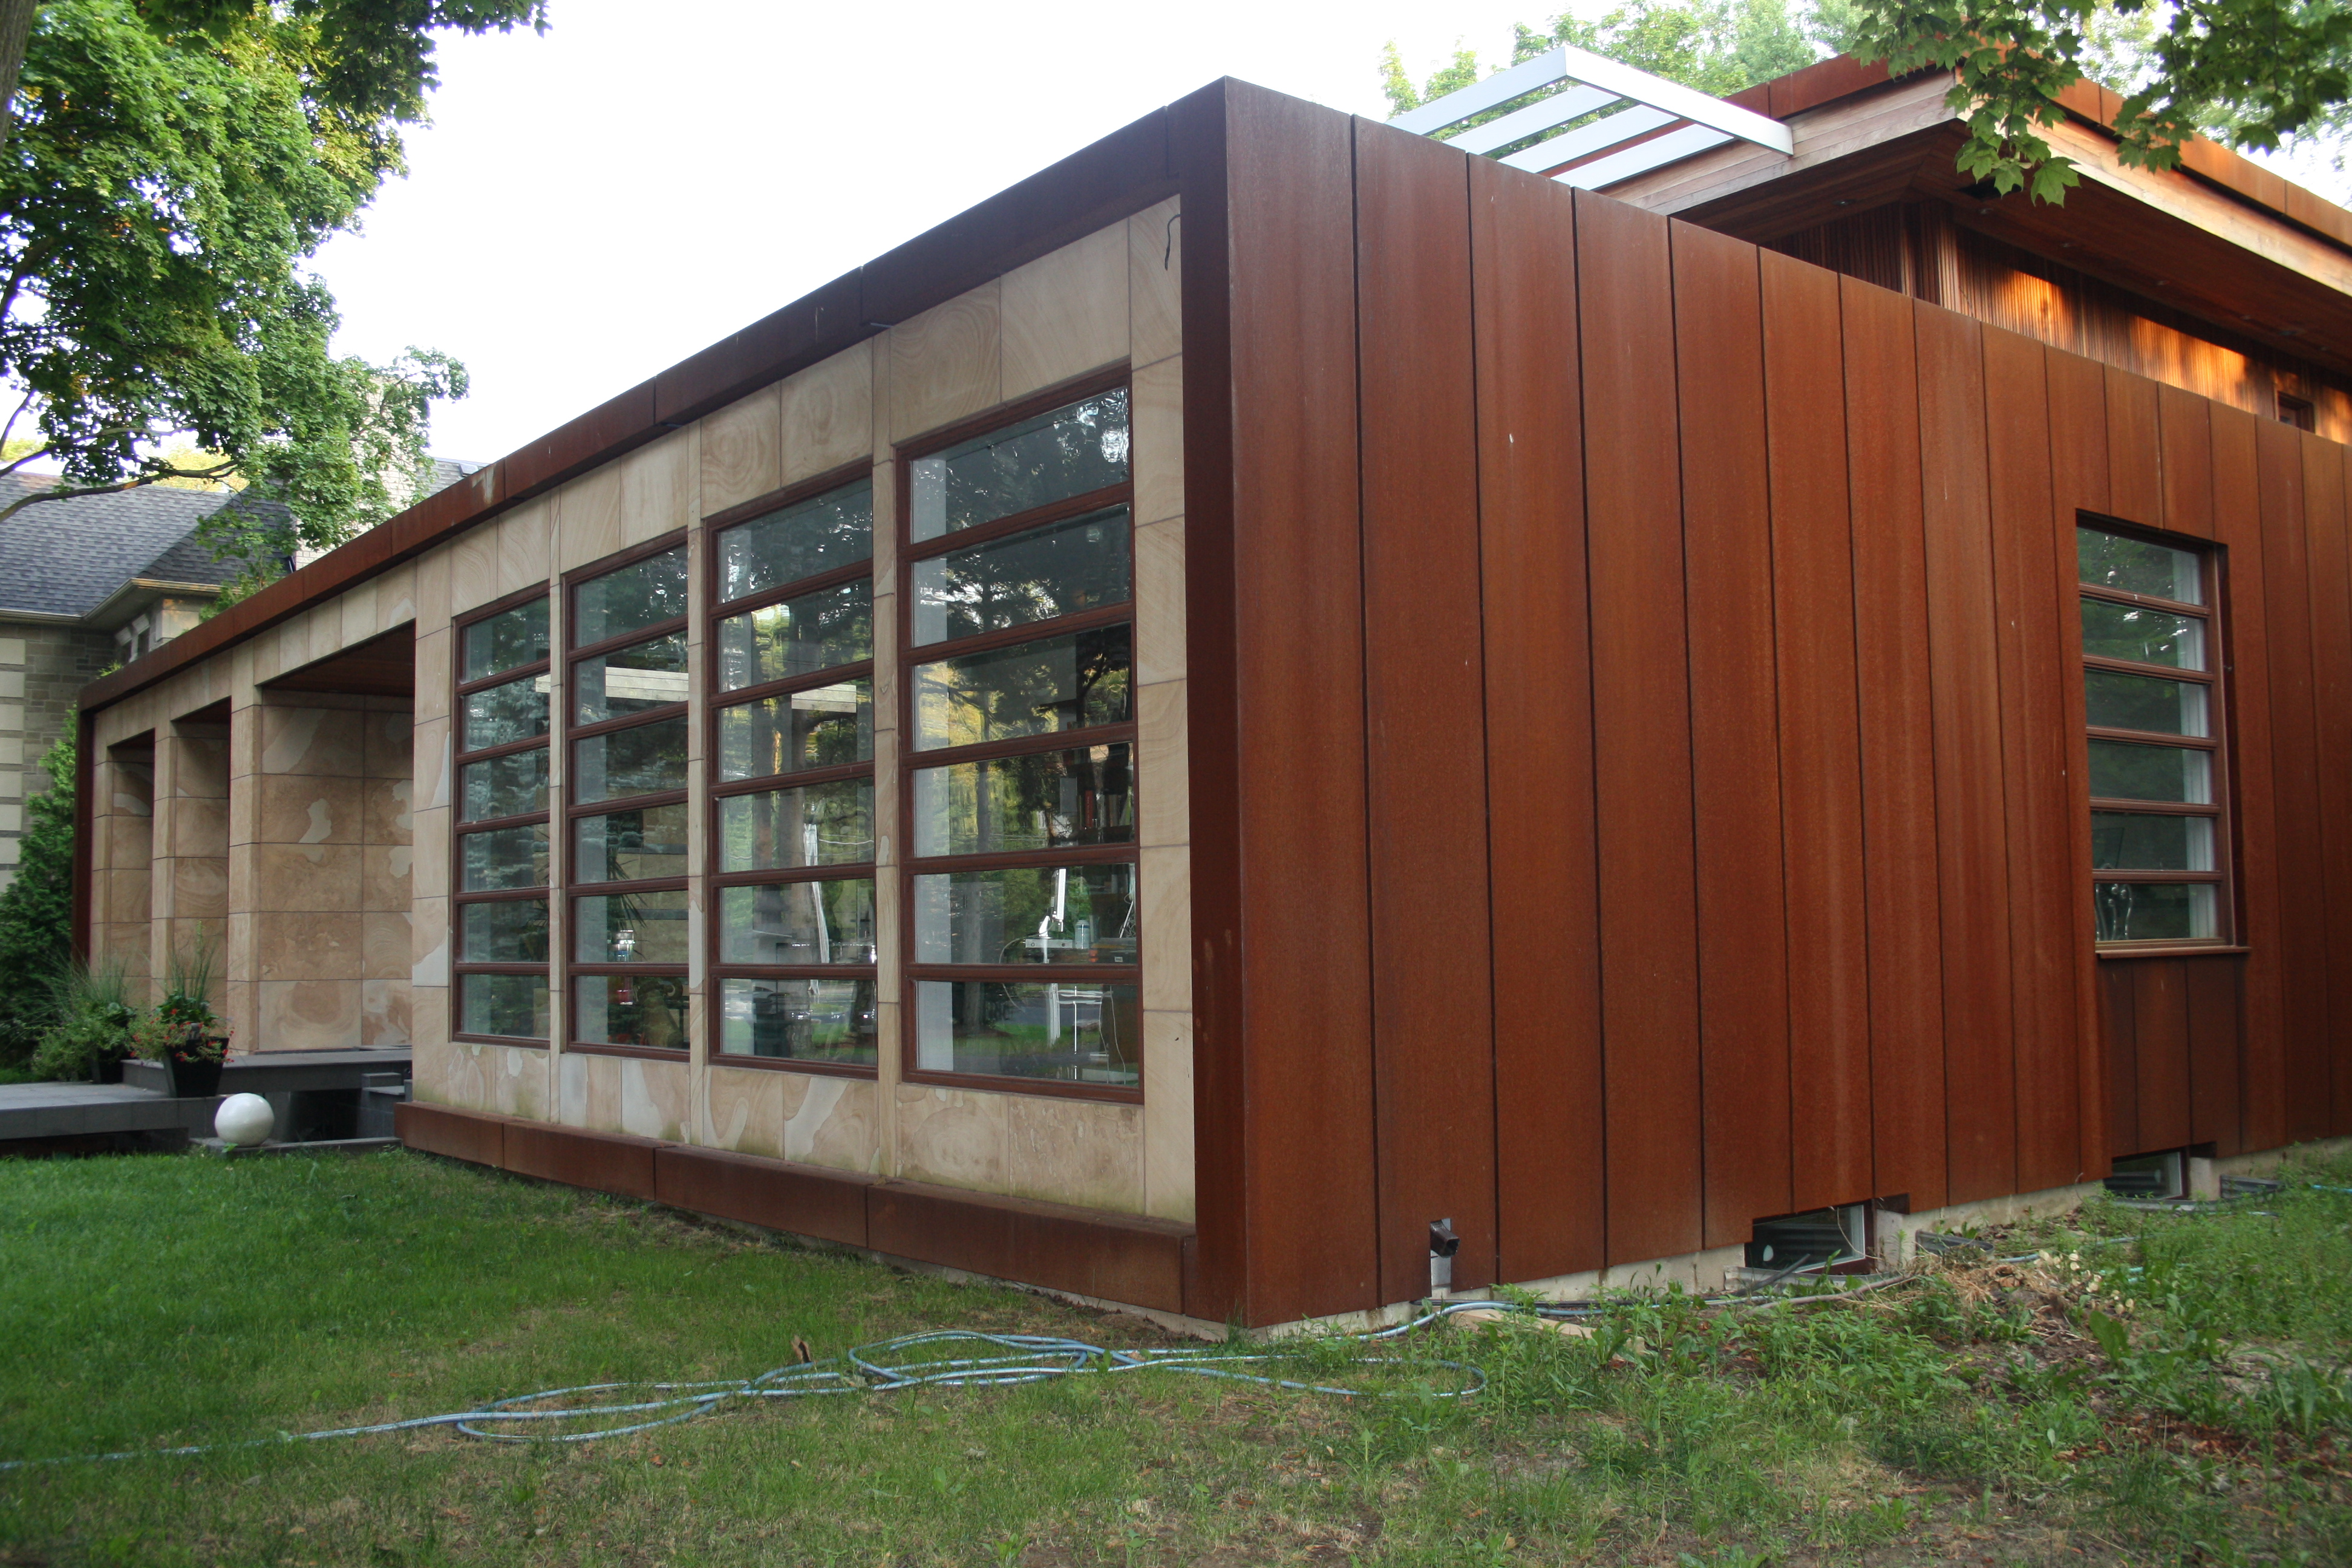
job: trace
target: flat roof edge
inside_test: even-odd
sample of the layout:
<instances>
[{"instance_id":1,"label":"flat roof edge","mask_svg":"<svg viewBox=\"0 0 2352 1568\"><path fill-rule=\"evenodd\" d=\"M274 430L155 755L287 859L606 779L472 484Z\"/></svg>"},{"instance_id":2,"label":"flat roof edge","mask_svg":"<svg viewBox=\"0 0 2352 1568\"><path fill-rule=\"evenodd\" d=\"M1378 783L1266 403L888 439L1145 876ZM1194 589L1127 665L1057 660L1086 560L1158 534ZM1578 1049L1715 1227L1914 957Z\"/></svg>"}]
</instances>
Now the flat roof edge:
<instances>
[{"instance_id":1,"label":"flat roof edge","mask_svg":"<svg viewBox=\"0 0 2352 1568\"><path fill-rule=\"evenodd\" d=\"M1172 104L1159 108L610 399L456 482L81 690L82 711L99 712L510 509L758 390L1177 192ZM1180 103L1226 91L1227 79L1210 83Z\"/></svg>"}]
</instances>

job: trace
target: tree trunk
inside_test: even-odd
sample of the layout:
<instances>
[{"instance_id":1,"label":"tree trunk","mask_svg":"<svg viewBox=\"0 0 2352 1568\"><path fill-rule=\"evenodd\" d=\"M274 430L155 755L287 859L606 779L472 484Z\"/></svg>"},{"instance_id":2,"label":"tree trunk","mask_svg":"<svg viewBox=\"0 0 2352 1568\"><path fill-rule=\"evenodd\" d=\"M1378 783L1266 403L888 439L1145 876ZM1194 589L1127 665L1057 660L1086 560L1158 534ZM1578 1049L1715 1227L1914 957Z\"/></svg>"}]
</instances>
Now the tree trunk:
<instances>
[{"instance_id":1,"label":"tree trunk","mask_svg":"<svg viewBox=\"0 0 2352 1568\"><path fill-rule=\"evenodd\" d=\"M12 121L13 103L38 0L0 0L0 140L4 142Z\"/></svg>"}]
</instances>

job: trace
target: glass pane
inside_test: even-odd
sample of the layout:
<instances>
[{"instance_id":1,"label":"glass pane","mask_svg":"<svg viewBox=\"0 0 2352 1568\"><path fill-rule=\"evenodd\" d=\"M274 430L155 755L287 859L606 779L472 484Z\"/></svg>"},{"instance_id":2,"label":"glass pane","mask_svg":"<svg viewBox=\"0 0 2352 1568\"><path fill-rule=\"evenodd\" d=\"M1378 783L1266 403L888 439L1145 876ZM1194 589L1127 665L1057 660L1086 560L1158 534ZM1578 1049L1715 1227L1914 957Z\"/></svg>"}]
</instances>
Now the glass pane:
<instances>
[{"instance_id":1,"label":"glass pane","mask_svg":"<svg viewBox=\"0 0 2352 1568\"><path fill-rule=\"evenodd\" d=\"M548 958L549 912L544 899L460 904L457 906L459 924L458 958L464 963L545 963Z\"/></svg>"},{"instance_id":2,"label":"glass pane","mask_svg":"<svg viewBox=\"0 0 2352 1568\"><path fill-rule=\"evenodd\" d=\"M867 760L872 756L872 681L862 679L719 709L718 776L721 782L760 777Z\"/></svg>"},{"instance_id":3,"label":"glass pane","mask_svg":"<svg viewBox=\"0 0 2352 1568\"><path fill-rule=\"evenodd\" d=\"M2093 739L2089 742L2090 794L2095 797L2210 805L2210 753L2201 751Z\"/></svg>"},{"instance_id":4,"label":"glass pane","mask_svg":"<svg viewBox=\"0 0 2352 1568\"><path fill-rule=\"evenodd\" d=\"M862 480L720 531L716 537L720 579L718 597L722 604L870 557L872 545L872 493L870 481Z\"/></svg>"},{"instance_id":5,"label":"glass pane","mask_svg":"<svg viewBox=\"0 0 2352 1568\"><path fill-rule=\"evenodd\" d=\"M2104 942L2172 940L2211 940L2218 935L2217 889L2210 883L2096 882L2094 887L2097 940Z\"/></svg>"},{"instance_id":6,"label":"glass pane","mask_svg":"<svg viewBox=\"0 0 2352 1568\"><path fill-rule=\"evenodd\" d=\"M1141 1024L1138 987L1079 983L921 981L917 984L917 1057L920 1070L1129 1086L1139 1085Z\"/></svg>"},{"instance_id":7,"label":"glass pane","mask_svg":"<svg viewBox=\"0 0 2352 1568\"><path fill-rule=\"evenodd\" d=\"M688 961L688 892L684 889L575 898L572 904L574 961L584 963L646 963L685 964Z\"/></svg>"},{"instance_id":8,"label":"glass pane","mask_svg":"<svg viewBox=\"0 0 2352 1568\"><path fill-rule=\"evenodd\" d=\"M688 696L688 641L683 632L630 646L573 665L576 723L584 725L684 702Z\"/></svg>"},{"instance_id":9,"label":"glass pane","mask_svg":"<svg viewBox=\"0 0 2352 1568\"><path fill-rule=\"evenodd\" d=\"M2188 669L2206 669L2203 619L2088 598L2081 600L2084 651L2091 655Z\"/></svg>"},{"instance_id":10,"label":"glass pane","mask_svg":"<svg viewBox=\"0 0 2352 1568\"><path fill-rule=\"evenodd\" d=\"M682 802L574 819L574 881L582 884L684 876L687 870L688 806Z\"/></svg>"},{"instance_id":11,"label":"glass pane","mask_svg":"<svg viewBox=\"0 0 2352 1568\"><path fill-rule=\"evenodd\" d=\"M909 464L912 538L922 541L1127 480L1129 471L1129 438L1127 390L1120 388L1029 419Z\"/></svg>"},{"instance_id":12,"label":"glass pane","mask_svg":"<svg viewBox=\"0 0 2352 1568\"><path fill-rule=\"evenodd\" d=\"M575 590L573 621L570 630L571 647L584 647L686 615L688 607L688 548L684 544L581 584Z\"/></svg>"},{"instance_id":13,"label":"glass pane","mask_svg":"<svg viewBox=\"0 0 2352 1568\"><path fill-rule=\"evenodd\" d=\"M871 1066L876 1062L876 982L869 976L832 979L726 979L720 983L721 1025L719 1050L730 1054Z\"/></svg>"},{"instance_id":14,"label":"glass pane","mask_svg":"<svg viewBox=\"0 0 2352 1568\"><path fill-rule=\"evenodd\" d=\"M2094 811L2094 868L2107 869L2209 871L2214 869L2212 820L2207 817Z\"/></svg>"},{"instance_id":15,"label":"glass pane","mask_svg":"<svg viewBox=\"0 0 2352 1568\"><path fill-rule=\"evenodd\" d=\"M583 1043L642 1046L685 1051L688 1047L687 980L681 975L595 975L576 977L572 1038Z\"/></svg>"},{"instance_id":16,"label":"glass pane","mask_svg":"<svg viewBox=\"0 0 2352 1568\"><path fill-rule=\"evenodd\" d=\"M549 730L551 677L543 674L479 690L465 697L460 750L473 751L545 735Z\"/></svg>"},{"instance_id":17,"label":"glass pane","mask_svg":"<svg viewBox=\"0 0 2352 1568\"><path fill-rule=\"evenodd\" d=\"M549 646L548 601L543 597L466 626L463 633L460 680L468 681L485 678L502 670L537 662L547 657Z\"/></svg>"},{"instance_id":18,"label":"glass pane","mask_svg":"<svg viewBox=\"0 0 2352 1568\"><path fill-rule=\"evenodd\" d=\"M919 770L914 773L913 834L916 856L960 855L1133 842L1136 835L1136 793L1130 745L1123 742Z\"/></svg>"},{"instance_id":19,"label":"glass pane","mask_svg":"<svg viewBox=\"0 0 2352 1568\"><path fill-rule=\"evenodd\" d=\"M524 814L547 809L548 752L544 747L467 764L461 771L461 820L477 820Z\"/></svg>"},{"instance_id":20,"label":"glass pane","mask_svg":"<svg viewBox=\"0 0 2352 1568\"><path fill-rule=\"evenodd\" d=\"M2086 527L2077 527L2080 579L2083 583L2190 604L2203 604L2200 560L2197 554Z\"/></svg>"},{"instance_id":21,"label":"glass pane","mask_svg":"<svg viewBox=\"0 0 2352 1568\"><path fill-rule=\"evenodd\" d=\"M1135 866L1119 864L922 875L913 879L916 963L990 965L1019 963L1136 963L1139 956Z\"/></svg>"},{"instance_id":22,"label":"glass pane","mask_svg":"<svg viewBox=\"0 0 2352 1568\"><path fill-rule=\"evenodd\" d=\"M1118 626L914 666L918 751L977 743L1125 721L1130 717L1130 627Z\"/></svg>"},{"instance_id":23,"label":"glass pane","mask_svg":"<svg viewBox=\"0 0 2352 1568\"><path fill-rule=\"evenodd\" d=\"M784 965L822 964L873 964L876 961L876 926L873 880L862 879L720 889L720 962L727 963Z\"/></svg>"},{"instance_id":24,"label":"glass pane","mask_svg":"<svg viewBox=\"0 0 2352 1568\"><path fill-rule=\"evenodd\" d=\"M781 869L822 865L870 863L874 858L873 786L868 780L850 779L813 786L722 797L718 802L720 871Z\"/></svg>"},{"instance_id":25,"label":"glass pane","mask_svg":"<svg viewBox=\"0 0 2352 1568\"><path fill-rule=\"evenodd\" d=\"M719 689L730 690L805 675L872 658L870 583L862 580L721 620L717 628Z\"/></svg>"},{"instance_id":26,"label":"glass pane","mask_svg":"<svg viewBox=\"0 0 2352 1568\"><path fill-rule=\"evenodd\" d=\"M583 803L684 788L687 768L688 715L680 715L575 742L572 798Z\"/></svg>"},{"instance_id":27,"label":"glass pane","mask_svg":"<svg viewBox=\"0 0 2352 1568\"><path fill-rule=\"evenodd\" d=\"M546 1039L550 1033L549 982L544 975L467 973L458 975L458 1029L460 1033L537 1039Z\"/></svg>"},{"instance_id":28,"label":"glass pane","mask_svg":"<svg viewBox=\"0 0 2352 1568\"><path fill-rule=\"evenodd\" d=\"M1121 506L1003 538L978 546L916 562L912 568L914 642L917 646L1056 617L1125 601L1131 596L1129 510Z\"/></svg>"},{"instance_id":29,"label":"glass pane","mask_svg":"<svg viewBox=\"0 0 2352 1568\"><path fill-rule=\"evenodd\" d=\"M517 889L549 885L549 828L543 822L461 836L460 891Z\"/></svg>"},{"instance_id":30,"label":"glass pane","mask_svg":"<svg viewBox=\"0 0 2352 1568\"><path fill-rule=\"evenodd\" d=\"M2087 716L2091 726L2202 737L2209 734L2207 688L2196 682L2168 680L2096 669L2085 671Z\"/></svg>"}]
</instances>

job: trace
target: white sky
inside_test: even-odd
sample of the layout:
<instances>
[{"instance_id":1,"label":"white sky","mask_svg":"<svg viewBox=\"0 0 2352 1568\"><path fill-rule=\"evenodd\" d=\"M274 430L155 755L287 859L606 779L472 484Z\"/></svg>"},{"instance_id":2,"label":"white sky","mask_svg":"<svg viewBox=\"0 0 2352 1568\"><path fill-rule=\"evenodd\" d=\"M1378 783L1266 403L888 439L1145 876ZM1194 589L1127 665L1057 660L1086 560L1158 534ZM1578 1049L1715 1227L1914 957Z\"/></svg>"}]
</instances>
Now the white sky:
<instances>
[{"instance_id":1,"label":"white sky","mask_svg":"<svg viewBox=\"0 0 2352 1568\"><path fill-rule=\"evenodd\" d=\"M918 0L886 6L760 4L760 0L554 0L549 34L444 40L433 126L409 135L410 176L386 185L359 234L333 239L316 262L343 311L337 350L384 362L412 343L450 352L472 372L472 395L436 411L432 446L436 454L488 461L1090 142L1222 75L1234 76L1352 110L1384 115L1376 59L1392 37L1418 79L1465 41L1488 63L1507 58L1510 22L1548 18L1559 1L1214 0L1139 11L1006 0L983 10Z\"/></svg>"}]
</instances>

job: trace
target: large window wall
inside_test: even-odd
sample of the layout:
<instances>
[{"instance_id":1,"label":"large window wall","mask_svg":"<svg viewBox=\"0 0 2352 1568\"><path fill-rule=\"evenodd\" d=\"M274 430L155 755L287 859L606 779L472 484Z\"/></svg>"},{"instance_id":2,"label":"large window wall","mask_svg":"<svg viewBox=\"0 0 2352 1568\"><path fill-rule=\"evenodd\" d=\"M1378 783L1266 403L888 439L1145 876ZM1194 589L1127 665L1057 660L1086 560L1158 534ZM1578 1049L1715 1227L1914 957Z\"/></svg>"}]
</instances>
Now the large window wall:
<instances>
[{"instance_id":1,"label":"large window wall","mask_svg":"<svg viewBox=\"0 0 2352 1568\"><path fill-rule=\"evenodd\" d=\"M710 884L712 896L710 994L718 1013L712 1047L717 1058L870 1077L876 1069L877 933L874 805L873 486L864 468L749 504L714 521L712 531Z\"/></svg>"},{"instance_id":2,"label":"large window wall","mask_svg":"<svg viewBox=\"0 0 2352 1568\"><path fill-rule=\"evenodd\" d=\"M1123 380L1064 395L946 435L901 457L899 493L904 714L899 796L908 850L903 875L908 1031L902 1069L910 1079L1123 1099L1141 1093L1141 1018L1134 666L1133 543L1128 389Z\"/></svg>"},{"instance_id":3,"label":"large window wall","mask_svg":"<svg viewBox=\"0 0 2352 1568\"><path fill-rule=\"evenodd\" d=\"M567 715L571 1041L581 1048L684 1054L688 1047L688 600L689 545L671 537L569 579Z\"/></svg>"},{"instance_id":4,"label":"large window wall","mask_svg":"<svg viewBox=\"0 0 2352 1568\"><path fill-rule=\"evenodd\" d=\"M548 599L543 587L499 602L457 622L457 832L454 842L456 941L454 1033L462 1039L544 1045L549 1037L549 902L550 897L549 742L551 698Z\"/></svg>"}]
</instances>

